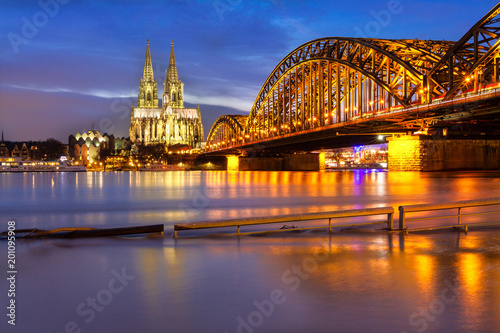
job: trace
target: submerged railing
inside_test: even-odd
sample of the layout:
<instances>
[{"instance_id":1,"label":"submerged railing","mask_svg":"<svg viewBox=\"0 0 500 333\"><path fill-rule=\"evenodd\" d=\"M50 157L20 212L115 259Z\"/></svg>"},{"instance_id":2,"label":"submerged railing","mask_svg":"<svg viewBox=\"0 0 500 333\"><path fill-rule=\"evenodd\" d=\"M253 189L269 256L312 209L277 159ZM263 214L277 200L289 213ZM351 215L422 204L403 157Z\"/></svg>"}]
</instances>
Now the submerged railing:
<instances>
[{"instance_id":1,"label":"submerged railing","mask_svg":"<svg viewBox=\"0 0 500 333\"><path fill-rule=\"evenodd\" d=\"M425 204L402 206L399 207L399 229L406 231L418 231L439 229L448 228L459 228L467 231L470 226L487 226L500 224L500 221L472 222L463 223L463 217L500 213L500 210L477 212L464 214L462 210L466 208L489 206L500 205L500 198L490 198L492 199L468 200L449 203ZM408 222L442 219L449 219L452 218L456 218L456 224L451 224L435 226L416 228L408 229L406 224ZM408 213L425 212L434 211L451 210L453 209L457 209L457 214L448 215L428 216L411 218L407 218Z\"/></svg>"},{"instance_id":2,"label":"submerged railing","mask_svg":"<svg viewBox=\"0 0 500 333\"><path fill-rule=\"evenodd\" d=\"M275 232L297 230L328 229L331 231L332 228L358 226L378 224L387 224L387 230L393 230L393 221L394 209L391 207L381 207L379 208L358 209L350 210L325 212L264 217L260 217L236 219L213 221L196 222L176 224L174 226L174 238L177 238L177 232L181 230L191 230L213 228L237 227L237 233L232 235L239 235L268 232ZM277 223L307 221L313 221L316 220L328 220L328 225L323 226L295 227L287 229L282 229L258 231L253 231L242 233L240 231L240 227L244 226L270 224ZM361 223L355 222L342 225L332 225L332 219L355 217L375 216L376 215L387 215L387 219L382 221L372 221Z\"/></svg>"}]
</instances>

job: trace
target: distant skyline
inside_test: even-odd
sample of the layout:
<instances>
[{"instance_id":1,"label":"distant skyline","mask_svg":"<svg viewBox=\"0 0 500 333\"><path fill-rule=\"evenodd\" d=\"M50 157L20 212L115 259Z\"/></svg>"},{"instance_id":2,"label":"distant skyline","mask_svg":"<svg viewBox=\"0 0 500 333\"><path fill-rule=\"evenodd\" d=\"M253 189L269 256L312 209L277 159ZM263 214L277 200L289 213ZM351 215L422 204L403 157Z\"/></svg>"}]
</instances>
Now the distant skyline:
<instances>
[{"instance_id":1,"label":"distant skyline","mask_svg":"<svg viewBox=\"0 0 500 333\"><path fill-rule=\"evenodd\" d=\"M295 48L312 39L331 36L400 39L417 39L457 40L475 23L496 5L496 1L409 0L367 1L288 1L280 0L258 1L228 0L200 1L196 0L140 1L19 0L2 2L0 28L0 127L6 140L43 140L53 137L66 143L69 135L88 130L94 122L95 129L127 137L131 105L136 103L146 50L146 39L150 40L151 55L160 96L163 91L163 79L168 65L171 39L174 43L179 78L185 83L185 101L188 107L200 104L206 136L217 116L229 113L248 113L263 83L279 61Z\"/></svg>"}]
</instances>

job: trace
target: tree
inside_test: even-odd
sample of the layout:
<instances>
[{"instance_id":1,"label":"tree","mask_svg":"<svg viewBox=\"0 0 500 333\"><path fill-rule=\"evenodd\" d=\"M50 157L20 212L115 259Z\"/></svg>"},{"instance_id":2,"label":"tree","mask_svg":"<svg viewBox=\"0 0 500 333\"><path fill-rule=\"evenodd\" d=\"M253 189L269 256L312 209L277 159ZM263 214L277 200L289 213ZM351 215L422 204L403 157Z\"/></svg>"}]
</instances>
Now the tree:
<instances>
[{"instance_id":1,"label":"tree","mask_svg":"<svg viewBox=\"0 0 500 333\"><path fill-rule=\"evenodd\" d=\"M134 154L139 163L145 165L149 163L165 163L167 160L167 151L164 145L162 144L145 145L141 143L136 143L135 148L133 147L130 154Z\"/></svg>"},{"instance_id":2,"label":"tree","mask_svg":"<svg viewBox=\"0 0 500 333\"><path fill-rule=\"evenodd\" d=\"M61 142L60 141L53 138L50 138L45 141L41 142L40 146L41 146L42 155L46 160L59 159L65 152L65 145Z\"/></svg>"}]
</instances>

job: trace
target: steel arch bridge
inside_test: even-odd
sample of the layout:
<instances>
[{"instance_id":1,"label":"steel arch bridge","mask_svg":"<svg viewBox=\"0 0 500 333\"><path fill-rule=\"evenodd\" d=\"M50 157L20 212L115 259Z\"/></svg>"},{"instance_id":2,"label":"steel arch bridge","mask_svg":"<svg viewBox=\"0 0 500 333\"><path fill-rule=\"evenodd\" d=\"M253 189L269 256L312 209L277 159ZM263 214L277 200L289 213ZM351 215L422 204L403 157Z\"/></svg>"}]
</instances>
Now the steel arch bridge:
<instances>
[{"instance_id":1,"label":"steel arch bridge","mask_svg":"<svg viewBox=\"0 0 500 333\"><path fill-rule=\"evenodd\" d=\"M419 106L432 106L448 102L465 94L477 93L497 83L499 77L500 3L479 21L457 42L446 41L400 40L330 37L313 40L302 45L291 52L277 65L260 90L248 116L221 116L214 124L208 137L206 148L208 152L247 147L260 143L264 144L277 139L331 129L351 129L350 125L364 123L368 126L354 128L353 132L373 131L373 126L392 115L400 114ZM395 117L390 122L402 122L402 117ZM411 121L418 121L412 117L406 118Z\"/></svg>"},{"instance_id":2,"label":"steel arch bridge","mask_svg":"<svg viewBox=\"0 0 500 333\"><path fill-rule=\"evenodd\" d=\"M217 119L207 137L207 142L217 142L225 146L227 142L228 145L233 145L237 142L242 142L243 138L239 136L244 132L244 127L246 122L247 116L245 115L223 115Z\"/></svg>"}]
</instances>

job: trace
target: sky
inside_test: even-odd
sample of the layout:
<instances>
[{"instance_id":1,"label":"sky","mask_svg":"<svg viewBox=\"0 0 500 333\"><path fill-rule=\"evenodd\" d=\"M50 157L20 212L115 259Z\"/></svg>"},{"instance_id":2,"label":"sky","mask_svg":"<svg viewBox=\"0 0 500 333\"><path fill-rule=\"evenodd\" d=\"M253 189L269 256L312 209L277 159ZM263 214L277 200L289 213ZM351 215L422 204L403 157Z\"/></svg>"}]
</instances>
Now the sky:
<instances>
[{"instance_id":1,"label":"sky","mask_svg":"<svg viewBox=\"0 0 500 333\"><path fill-rule=\"evenodd\" d=\"M186 107L200 105L206 138L214 121L223 114L248 114L260 89L276 65L294 49L311 40L323 37L367 37L372 38L458 40L497 3L490 0L433 0L429 1L407 0L312 1L278 0L257 1L245 0L163 0L159 1L133 0L82 1L78 0L2 0L0 10L0 126L6 141L44 140L52 137L67 143L69 135L93 128L120 137L127 137L132 103L136 104L146 49L146 39L150 40L151 57L160 97L163 92L163 82L169 59L171 39L174 43L178 74L184 85Z\"/></svg>"}]
</instances>

